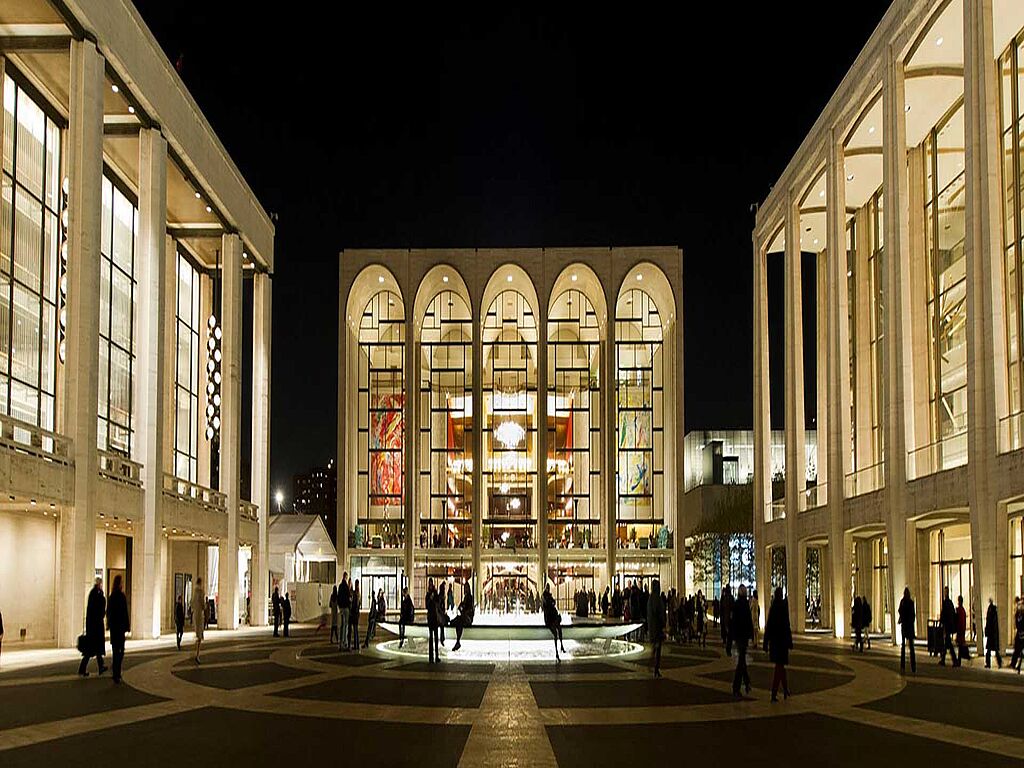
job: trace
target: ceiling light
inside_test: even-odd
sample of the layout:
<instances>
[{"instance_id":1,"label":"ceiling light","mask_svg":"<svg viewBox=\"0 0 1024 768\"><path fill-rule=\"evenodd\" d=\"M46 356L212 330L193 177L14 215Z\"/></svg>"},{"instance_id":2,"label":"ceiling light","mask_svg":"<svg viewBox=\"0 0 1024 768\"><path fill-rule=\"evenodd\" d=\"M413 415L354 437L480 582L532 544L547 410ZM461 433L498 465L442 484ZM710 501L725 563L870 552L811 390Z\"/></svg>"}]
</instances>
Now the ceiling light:
<instances>
[{"instance_id":1,"label":"ceiling light","mask_svg":"<svg viewBox=\"0 0 1024 768\"><path fill-rule=\"evenodd\" d=\"M135 109L133 106L129 105L128 110L129 114L135 114Z\"/></svg>"},{"instance_id":2,"label":"ceiling light","mask_svg":"<svg viewBox=\"0 0 1024 768\"><path fill-rule=\"evenodd\" d=\"M853 173L849 173L846 178L848 182L852 182L854 180L855 176Z\"/></svg>"},{"instance_id":3,"label":"ceiling light","mask_svg":"<svg viewBox=\"0 0 1024 768\"><path fill-rule=\"evenodd\" d=\"M642 273L638 273L636 277L637 281L642 281L643 277Z\"/></svg>"},{"instance_id":4,"label":"ceiling light","mask_svg":"<svg viewBox=\"0 0 1024 768\"><path fill-rule=\"evenodd\" d=\"M874 134L876 129L875 126L870 126L868 130L869 135L870 134Z\"/></svg>"},{"instance_id":5,"label":"ceiling light","mask_svg":"<svg viewBox=\"0 0 1024 768\"><path fill-rule=\"evenodd\" d=\"M819 244L819 239L817 238L815 238L813 242L815 246Z\"/></svg>"},{"instance_id":6,"label":"ceiling light","mask_svg":"<svg viewBox=\"0 0 1024 768\"><path fill-rule=\"evenodd\" d=\"M513 281L513 278L511 274L510 273L507 277L507 282L510 283Z\"/></svg>"},{"instance_id":7,"label":"ceiling light","mask_svg":"<svg viewBox=\"0 0 1024 768\"><path fill-rule=\"evenodd\" d=\"M847 274L848 277L852 277L853 272L851 271L853 270L849 270Z\"/></svg>"},{"instance_id":8,"label":"ceiling light","mask_svg":"<svg viewBox=\"0 0 1024 768\"><path fill-rule=\"evenodd\" d=\"M909 113L911 110L911 106L910 104L906 104L905 107L905 112Z\"/></svg>"},{"instance_id":9,"label":"ceiling light","mask_svg":"<svg viewBox=\"0 0 1024 768\"><path fill-rule=\"evenodd\" d=\"M819 192L819 198L824 198L826 193L824 189Z\"/></svg>"},{"instance_id":10,"label":"ceiling light","mask_svg":"<svg viewBox=\"0 0 1024 768\"><path fill-rule=\"evenodd\" d=\"M116 94L117 93L119 92L119 88L117 84L112 84L111 87L112 92Z\"/></svg>"},{"instance_id":11,"label":"ceiling light","mask_svg":"<svg viewBox=\"0 0 1024 768\"><path fill-rule=\"evenodd\" d=\"M572 282L576 282L578 279L578 278L577 274L573 273L571 277Z\"/></svg>"},{"instance_id":12,"label":"ceiling light","mask_svg":"<svg viewBox=\"0 0 1024 768\"><path fill-rule=\"evenodd\" d=\"M941 36L937 38L935 42L936 46L940 46L944 43L944 38Z\"/></svg>"},{"instance_id":13,"label":"ceiling light","mask_svg":"<svg viewBox=\"0 0 1024 768\"><path fill-rule=\"evenodd\" d=\"M449 277L446 275L442 277L443 284L444 283L448 283L449 281Z\"/></svg>"},{"instance_id":14,"label":"ceiling light","mask_svg":"<svg viewBox=\"0 0 1024 768\"><path fill-rule=\"evenodd\" d=\"M199 191L195 191L194 194L194 195L196 199L200 199L201 198L201 194Z\"/></svg>"},{"instance_id":15,"label":"ceiling light","mask_svg":"<svg viewBox=\"0 0 1024 768\"><path fill-rule=\"evenodd\" d=\"M210 205L206 205L205 209L207 213L211 213L212 211L212 209Z\"/></svg>"},{"instance_id":16,"label":"ceiling light","mask_svg":"<svg viewBox=\"0 0 1024 768\"><path fill-rule=\"evenodd\" d=\"M381 284L382 284L386 281L385 280L383 276L379 276L378 278L378 282Z\"/></svg>"}]
</instances>

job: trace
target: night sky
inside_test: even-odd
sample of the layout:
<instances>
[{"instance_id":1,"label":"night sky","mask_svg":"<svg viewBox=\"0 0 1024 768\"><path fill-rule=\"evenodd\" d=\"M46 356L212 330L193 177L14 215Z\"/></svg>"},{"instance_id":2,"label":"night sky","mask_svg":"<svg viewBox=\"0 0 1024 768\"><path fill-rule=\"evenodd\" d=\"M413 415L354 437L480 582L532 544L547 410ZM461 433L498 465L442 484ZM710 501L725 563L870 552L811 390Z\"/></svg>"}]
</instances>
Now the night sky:
<instances>
[{"instance_id":1,"label":"night sky","mask_svg":"<svg viewBox=\"0 0 1024 768\"><path fill-rule=\"evenodd\" d=\"M686 429L752 427L751 205L764 199L889 5L889 0L859 0L837 24L820 1L765 3L680 4L673 17L619 4L614 15L580 15L573 7L534 14L507 6L483 16L478 7L437 4L412 12L392 4L267 5L169 0L135 0L138 8L266 210L276 214L272 396L272 484L290 494L291 475L334 457L337 410L337 268L340 249L370 247L493 247L679 245L684 251ZM769 271L773 376L781 374L781 263ZM813 355L808 355L807 424L814 412ZM781 387L773 388L773 424L782 425ZM805 341L813 348L813 314L805 314Z\"/></svg>"}]
</instances>

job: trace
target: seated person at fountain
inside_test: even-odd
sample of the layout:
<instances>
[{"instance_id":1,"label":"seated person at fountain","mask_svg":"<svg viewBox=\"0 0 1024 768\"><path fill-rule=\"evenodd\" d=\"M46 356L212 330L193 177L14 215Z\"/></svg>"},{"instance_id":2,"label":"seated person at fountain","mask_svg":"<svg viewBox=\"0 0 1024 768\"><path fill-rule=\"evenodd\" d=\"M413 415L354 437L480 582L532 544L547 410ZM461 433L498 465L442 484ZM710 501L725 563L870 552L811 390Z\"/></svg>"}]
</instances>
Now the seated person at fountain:
<instances>
[{"instance_id":1,"label":"seated person at fountain","mask_svg":"<svg viewBox=\"0 0 1024 768\"><path fill-rule=\"evenodd\" d=\"M554 640L555 646L556 661L560 661L559 652L559 644L563 653L565 651L564 644L562 640L561 617L550 591L550 586L546 584L544 590L541 600L542 602L542 609L545 625L552 634Z\"/></svg>"},{"instance_id":2,"label":"seated person at fountain","mask_svg":"<svg viewBox=\"0 0 1024 768\"><path fill-rule=\"evenodd\" d=\"M456 628L457 640L453 648L453 652L459 650L461 646L461 638L465 628L472 625L475 612L475 607L473 595L468 581L464 586L464 595L458 609L458 615L450 624Z\"/></svg>"}]
</instances>

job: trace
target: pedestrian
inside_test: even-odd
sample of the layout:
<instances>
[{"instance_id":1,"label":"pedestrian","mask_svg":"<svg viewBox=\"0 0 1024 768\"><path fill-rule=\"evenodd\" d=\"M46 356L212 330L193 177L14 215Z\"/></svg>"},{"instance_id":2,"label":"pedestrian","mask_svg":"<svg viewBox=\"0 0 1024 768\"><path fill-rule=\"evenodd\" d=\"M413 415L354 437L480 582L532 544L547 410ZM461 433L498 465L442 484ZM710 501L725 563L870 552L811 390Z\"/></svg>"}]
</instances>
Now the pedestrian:
<instances>
[{"instance_id":1,"label":"pedestrian","mask_svg":"<svg viewBox=\"0 0 1024 768\"><path fill-rule=\"evenodd\" d=\"M1014 623L1015 629L1013 654L1011 660L1011 667L1017 670L1019 675L1021 673L1022 661L1024 661L1024 600L1018 597L1015 602L1015 610Z\"/></svg>"},{"instance_id":2,"label":"pedestrian","mask_svg":"<svg viewBox=\"0 0 1024 768\"><path fill-rule=\"evenodd\" d=\"M351 595L351 609L349 625L349 633L352 640L351 647L358 652L360 648L359 629L359 619L361 607L361 597L360 584L358 579L353 579Z\"/></svg>"},{"instance_id":3,"label":"pedestrian","mask_svg":"<svg viewBox=\"0 0 1024 768\"><path fill-rule=\"evenodd\" d=\"M184 632L185 618L185 610L183 602L183 597L179 594L176 599L175 610L175 625L177 650L181 651L181 643Z\"/></svg>"},{"instance_id":4,"label":"pedestrian","mask_svg":"<svg viewBox=\"0 0 1024 768\"><path fill-rule=\"evenodd\" d=\"M788 698L790 694L786 670L792 645L792 635L787 601L784 597L782 587L776 587L772 603L769 609L764 632L764 649L775 666L771 686L771 702L777 702L777 693L781 683L784 698Z\"/></svg>"},{"instance_id":5,"label":"pedestrian","mask_svg":"<svg viewBox=\"0 0 1024 768\"><path fill-rule=\"evenodd\" d=\"M290 592L286 592L284 599L282 602L284 637L289 638L289 628L291 620L292 608L290 598Z\"/></svg>"},{"instance_id":6,"label":"pedestrian","mask_svg":"<svg viewBox=\"0 0 1024 768\"><path fill-rule=\"evenodd\" d=\"M707 605L703 595L702 590L698 590L694 606L695 613L696 633L699 647L706 648L707 624Z\"/></svg>"},{"instance_id":7,"label":"pedestrian","mask_svg":"<svg viewBox=\"0 0 1024 768\"><path fill-rule=\"evenodd\" d=\"M371 610L370 619L363 647L368 648L370 640L374 637L377 625L386 620L386 603L383 590L381 587L375 599L371 592Z\"/></svg>"},{"instance_id":8,"label":"pedestrian","mask_svg":"<svg viewBox=\"0 0 1024 768\"><path fill-rule=\"evenodd\" d=\"M991 654L995 653L998 668L1002 668L1002 663L1000 645L1001 645L999 628L998 611L993 599L990 596L988 603L985 628L985 644L986 648L985 661L986 668L990 668Z\"/></svg>"},{"instance_id":9,"label":"pedestrian","mask_svg":"<svg viewBox=\"0 0 1024 768\"><path fill-rule=\"evenodd\" d=\"M753 636L753 629L746 587L742 583L738 590L738 595L732 603L730 612L731 618L728 635L730 644L735 645L737 652L737 663L733 681L733 694L738 697L740 693L740 687L742 682L746 692L750 693L750 683L746 657L748 645Z\"/></svg>"},{"instance_id":10,"label":"pedestrian","mask_svg":"<svg viewBox=\"0 0 1024 768\"><path fill-rule=\"evenodd\" d=\"M733 639L731 635L732 612L734 605L734 599L731 590L731 586L727 584L723 589L718 614L722 639L727 656L732 656L732 651Z\"/></svg>"},{"instance_id":11,"label":"pedestrian","mask_svg":"<svg viewBox=\"0 0 1024 768\"><path fill-rule=\"evenodd\" d=\"M403 587L400 607L399 628L399 649L404 645L405 637L406 625L414 622L415 618L415 610L413 602L408 591L408 587Z\"/></svg>"},{"instance_id":12,"label":"pedestrian","mask_svg":"<svg viewBox=\"0 0 1024 768\"><path fill-rule=\"evenodd\" d=\"M275 637L279 637L279 628L281 621L282 611L281 600L278 586L275 585L272 596L272 609L274 630L272 635Z\"/></svg>"},{"instance_id":13,"label":"pedestrian","mask_svg":"<svg viewBox=\"0 0 1024 768\"><path fill-rule=\"evenodd\" d=\"M438 640L438 605L439 597L432 578L429 578L424 607L426 612L428 628L428 664L440 663Z\"/></svg>"},{"instance_id":14,"label":"pedestrian","mask_svg":"<svg viewBox=\"0 0 1024 768\"><path fill-rule=\"evenodd\" d=\"M344 571L342 580L338 587L338 603L340 619L339 650L349 650L349 626L351 599L351 595L347 572Z\"/></svg>"},{"instance_id":15,"label":"pedestrian","mask_svg":"<svg viewBox=\"0 0 1024 768\"><path fill-rule=\"evenodd\" d=\"M201 645L204 638L207 606L205 593L203 589L203 582L201 577L196 579L196 584L193 590L192 601L192 613L195 636L195 663L200 665L200 657Z\"/></svg>"},{"instance_id":16,"label":"pedestrian","mask_svg":"<svg viewBox=\"0 0 1024 768\"><path fill-rule=\"evenodd\" d=\"M652 644L654 657L654 668L653 673L655 678L662 677L660 667L662 646L665 633L666 609L660 587L660 579L654 579L647 605L647 622L649 638Z\"/></svg>"},{"instance_id":17,"label":"pedestrian","mask_svg":"<svg viewBox=\"0 0 1024 768\"><path fill-rule=\"evenodd\" d=\"M606 588L602 595L601 602L601 607L602 615L608 619L611 601L610 600L610 587L606 586Z\"/></svg>"},{"instance_id":18,"label":"pedestrian","mask_svg":"<svg viewBox=\"0 0 1024 768\"><path fill-rule=\"evenodd\" d=\"M86 621L85 634L79 640L79 650L82 654L82 658L78 672L80 676L85 677L89 674L87 668L89 659L96 656L99 675L106 671L105 656L105 642L104 619L106 608L106 600L103 593L101 578L96 578L94 585L87 598Z\"/></svg>"},{"instance_id":19,"label":"pedestrian","mask_svg":"<svg viewBox=\"0 0 1024 768\"><path fill-rule=\"evenodd\" d=\"M331 630L330 641L332 644L338 641L338 591L336 585L332 587L332 594L329 601L331 616Z\"/></svg>"},{"instance_id":20,"label":"pedestrian","mask_svg":"<svg viewBox=\"0 0 1024 768\"><path fill-rule=\"evenodd\" d=\"M446 611L447 602L446 595L446 581L441 579L438 590L438 609L439 613L438 617L439 639L440 645L444 646L445 642L445 637L444 628L448 619ZM448 590L449 593L454 590Z\"/></svg>"},{"instance_id":21,"label":"pedestrian","mask_svg":"<svg viewBox=\"0 0 1024 768\"><path fill-rule=\"evenodd\" d=\"M872 612L870 604L866 596L862 598L862 620L861 622L863 635L862 636L862 652L864 643L866 642L867 649L871 650L871 639L870 635L872 623Z\"/></svg>"},{"instance_id":22,"label":"pedestrian","mask_svg":"<svg viewBox=\"0 0 1024 768\"><path fill-rule=\"evenodd\" d=\"M112 589L107 608L107 626L109 631L112 651L113 663L112 676L115 684L120 684L122 677L122 668L125 651L125 636L130 628L130 621L126 597L122 589L122 575L116 575L113 580Z\"/></svg>"},{"instance_id":23,"label":"pedestrian","mask_svg":"<svg viewBox=\"0 0 1024 768\"><path fill-rule=\"evenodd\" d=\"M943 598L940 613L940 622L942 630L943 640L942 651L939 664L944 666L947 652L950 656L953 667L959 666L959 660L956 649L953 644L953 637L957 627L956 611L949 596L949 588L945 587L943 591Z\"/></svg>"},{"instance_id":24,"label":"pedestrian","mask_svg":"<svg viewBox=\"0 0 1024 768\"><path fill-rule=\"evenodd\" d=\"M4 635L3 620L2 612L0 612L0 655L2 655L2 643Z\"/></svg>"},{"instance_id":25,"label":"pedestrian","mask_svg":"<svg viewBox=\"0 0 1024 768\"><path fill-rule=\"evenodd\" d=\"M965 658L970 661L970 654L966 639L967 623L967 617L965 609L963 605L963 596L959 595L956 611L957 623L957 645L959 661L962 662Z\"/></svg>"},{"instance_id":26,"label":"pedestrian","mask_svg":"<svg viewBox=\"0 0 1024 768\"><path fill-rule=\"evenodd\" d=\"M757 590L753 588L750 600L750 607L753 631L752 642L753 647L757 647L760 642L759 636L760 626L759 603Z\"/></svg>"},{"instance_id":27,"label":"pedestrian","mask_svg":"<svg viewBox=\"0 0 1024 768\"><path fill-rule=\"evenodd\" d=\"M469 584L465 582L464 589L463 598L458 607L458 614L451 623L455 627L457 639L453 651L458 651L461 647L461 640L464 630L468 627L472 625L475 615L475 604L473 594Z\"/></svg>"},{"instance_id":28,"label":"pedestrian","mask_svg":"<svg viewBox=\"0 0 1024 768\"><path fill-rule=\"evenodd\" d=\"M864 645L862 632L863 630L863 602L861 596L855 596L852 608L851 625L854 631L854 650L864 652Z\"/></svg>"},{"instance_id":29,"label":"pedestrian","mask_svg":"<svg viewBox=\"0 0 1024 768\"><path fill-rule=\"evenodd\" d=\"M898 621L901 631L901 637L900 668L901 674L905 674L906 658L906 651L909 645L911 668L912 673L916 674L915 640L916 634L916 610L909 588L905 586L904 594L898 607Z\"/></svg>"},{"instance_id":30,"label":"pedestrian","mask_svg":"<svg viewBox=\"0 0 1024 768\"><path fill-rule=\"evenodd\" d=\"M564 643L562 638L561 621L561 615L550 592L550 585L546 584L541 598L543 619L545 626L552 634L555 647L556 662L560 664L559 647L561 645L561 651L565 653Z\"/></svg>"},{"instance_id":31,"label":"pedestrian","mask_svg":"<svg viewBox=\"0 0 1024 768\"><path fill-rule=\"evenodd\" d=\"M450 612L454 610L456 606L455 604L454 591L453 587L448 589L447 594L446 610ZM442 636L442 643L443 641L443 634Z\"/></svg>"}]
</instances>

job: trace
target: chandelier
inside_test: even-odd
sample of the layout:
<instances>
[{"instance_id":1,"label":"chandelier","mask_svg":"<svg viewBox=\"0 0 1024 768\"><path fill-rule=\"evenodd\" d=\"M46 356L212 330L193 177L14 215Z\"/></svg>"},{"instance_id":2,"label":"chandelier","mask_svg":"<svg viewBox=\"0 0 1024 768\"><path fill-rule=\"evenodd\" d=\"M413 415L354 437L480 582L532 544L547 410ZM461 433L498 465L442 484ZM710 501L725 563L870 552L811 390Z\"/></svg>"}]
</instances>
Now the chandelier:
<instances>
[{"instance_id":1,"label":"chandelier","mask_svg":"<svg viewBox=\"0 0 1024 768\"><path fill-rule=\"evenodd\" d=\"M515 421L508 420L500 423L494 431L494 436L503 447L507 450L512 450L519 446L526 434L525 429Z\"/></svg>"}]
</instances>

